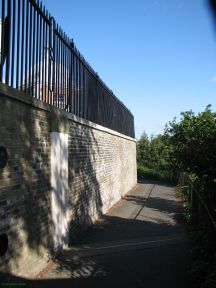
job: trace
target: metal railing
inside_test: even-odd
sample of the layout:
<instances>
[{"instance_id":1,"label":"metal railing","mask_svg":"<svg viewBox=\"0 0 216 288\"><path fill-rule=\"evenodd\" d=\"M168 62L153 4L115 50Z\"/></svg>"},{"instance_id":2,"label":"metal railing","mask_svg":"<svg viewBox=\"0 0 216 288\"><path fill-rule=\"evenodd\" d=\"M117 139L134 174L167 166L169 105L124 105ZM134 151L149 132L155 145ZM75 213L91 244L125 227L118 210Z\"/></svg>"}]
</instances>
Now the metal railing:
<instances>
[{"instance_id":1,"label":"metal railing","mask_svg":"<svg viewBox=\"0 0 216 288\"><path fill-rule=\"evenodd\" d=\"M76 48L73 41L67 36L53 18L44 7L41 2L32 0L0 0L1 4L1 24L0 47L1 51L0 64L0 81L12 87L25 92L36 98L81 117L129 136L134 138L134 119L131 113L103 82Z\"/></svg>"},{"instance_id":2,"label":"metal railing","mask_svg":"<svg viewBox=\"0 0 216 288\"><path fill-rule=\"evenodd\" d=\"M210 207L212 203L210 202L214 202L213 205L216 202L211 200L213 199L209 199L208 202L204 199L202 195L195 186L190 176L185 173L181 173L179 179L179 183L180 189L187 189L187 194L189 198L188 201L189 201L191 205L192 213L193 218L192 219L194 224L206 223L210 223L216 233L216 222L215 207ZM208 192L210 191L205 191Z\"/></svg>"}]
</instances>

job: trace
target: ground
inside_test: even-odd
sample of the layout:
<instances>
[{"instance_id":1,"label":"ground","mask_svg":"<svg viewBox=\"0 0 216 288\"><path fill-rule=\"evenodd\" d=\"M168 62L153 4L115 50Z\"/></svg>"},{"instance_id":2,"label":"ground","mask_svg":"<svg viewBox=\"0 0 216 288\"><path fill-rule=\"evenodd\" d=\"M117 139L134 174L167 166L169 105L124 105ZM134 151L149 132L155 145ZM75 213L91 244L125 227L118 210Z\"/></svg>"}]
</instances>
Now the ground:
<instances>
[{"instance_id":1,"label":"ground","mask_svg":"<svg viewBox=\"0 0 216 288\"><path fill-rule=\"evenodd\" d=\"M101 217L94 226L90 229L70 248L66 250L55 262L49 270L44 276L45 279L36 283L44 287L48 286L57 287L61 284L65 287L148 287L146 288L192 287L189 271L190 259L190 250L187 236L183 225L178 221L181 205L176 199L175 187L168 185L147 181L149 182L140 183L124 197L105 215Z\"/></svg>"},{"instance_id":2,"label":"ground","mask_svg":"<svg viewBox=\"0 0 216 288\"><path fill-rule=\"evenodd\" d=\"M183 224L179 220L181 205L176 199L176 194L175 187L155 182L149 181L137 184L135 188L126 195L104 215L71 247L67 249L44 271L40 274L40 278L30 283L30 287L83 287L87 288L108 287L126 287L167 288L182 288L193 287L189 272L190 258L190 250L188 238Z\"/></svg>"}]
</instances>

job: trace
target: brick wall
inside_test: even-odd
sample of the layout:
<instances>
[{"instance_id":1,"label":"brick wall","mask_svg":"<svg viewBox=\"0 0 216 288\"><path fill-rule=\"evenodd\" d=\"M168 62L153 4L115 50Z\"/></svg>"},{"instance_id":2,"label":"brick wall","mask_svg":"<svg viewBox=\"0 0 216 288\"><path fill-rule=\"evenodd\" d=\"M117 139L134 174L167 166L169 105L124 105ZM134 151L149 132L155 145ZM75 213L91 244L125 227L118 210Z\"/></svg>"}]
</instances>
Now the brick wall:
<instances>
[{"instance_id":1,"label":"brick wall","mask_svg":"<svg viewBox=\"0 0 216 288\"><path fill-rule=\"evenodd\" d=\"M136 184L136 143L133 139L60 110L4 85L0 83L0 146L5 146L8 153L8 162L5 168L0 169L0 234L7 233L9 240L9 247L5 255L0 258L0 271L8 271L25 276L33 276L41 269L52 254L52 237L51 198L52 188L50 182L50 133L54 131L67 133L69 138L68 149L68 175L69 193L68 203L69 225L69 239L71 244L80 232L94 222L101 214L105 212L117 201Z\"/></svg>"}]
</instances>

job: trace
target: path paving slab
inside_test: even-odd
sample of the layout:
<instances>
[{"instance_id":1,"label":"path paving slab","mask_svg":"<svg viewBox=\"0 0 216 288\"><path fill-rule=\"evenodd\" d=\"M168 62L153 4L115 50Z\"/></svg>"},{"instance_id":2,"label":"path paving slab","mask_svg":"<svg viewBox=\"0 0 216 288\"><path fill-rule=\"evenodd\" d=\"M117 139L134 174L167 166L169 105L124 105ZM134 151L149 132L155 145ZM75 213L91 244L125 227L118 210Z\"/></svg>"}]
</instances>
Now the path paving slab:
<instances>
[{"instance_id":1,"label":"path paving slab","mask_svg":"<svg viewBox=\"0 0 216 288\"><path fill-rule=\"evenodd\" d=\"M138 184L103 216L85 233L82 236L77 243L64 251L44 277L45 279L35 282L32 287L67 287L110 287L120 287L171 288L193 287L189 274L190 256L190 249L188 239L184 227L178 220L181 206L176 200L175 191L175 187L150 181Z\"/></svg>"}]
</instances>

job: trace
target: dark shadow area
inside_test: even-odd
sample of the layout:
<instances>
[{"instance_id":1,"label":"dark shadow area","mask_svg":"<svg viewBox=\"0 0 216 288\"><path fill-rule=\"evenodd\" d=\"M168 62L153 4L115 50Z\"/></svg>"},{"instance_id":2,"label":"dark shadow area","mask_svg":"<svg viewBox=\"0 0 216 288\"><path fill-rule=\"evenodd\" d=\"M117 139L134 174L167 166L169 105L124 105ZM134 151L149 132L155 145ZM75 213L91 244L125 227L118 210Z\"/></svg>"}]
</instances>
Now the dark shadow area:
<instances>
[{"instance_id":1,"label":"dark shadow area","mask_svg":"<svg viewBox=\"0 0 216 288\"><path fill-rule=\"evenodd\" d=\"M27 287L124 287L135 287L172 288L193 287L191 277L187 272L189 268L188 265L190 262L188 244L183 240L176 243L151 248L126 248L124 251L116 249L96 255L88 256L80 256L72 251L66 251L59 257L55 261L54 267L48 272L47 279L28 280L16 277L14 278L9 275L0 275L4 277L2 283L17 281L22 283L27 283ZM109 216L103 216L100 223L96 224L89 236L88 241L94 242L94 240L118 241L122 239L127 240L148 236L162 236L167 235L172 236L172 233L181 233L179 229L174 231L169 225L159 223L157 224L146 221L132 220ZM103 239L103 228L107 237ZM115 237L109 237L110 234L115 234ZM116 245L112 241L110 245ZM155 234L150 232L155 230ZM99 228L100 235L97 233ZM88 245L86 242L86 249Z\"/></svg>"},{"instance_id":2,"label":"dark shadow area","mask_svg":"<svg viewBox=\"0 0 216 288\"><path fill-rule=\"evenodd\" d=\"M98 221L90 228L80 235L78 245L73 245L73 249L65 250L54 262L53 266L46 274L46 279L37 279L27 282L29 287L124 287L129 288L133 287L172 288L193 288L192 279L188 272L189 270L190 256L188 244L184 237L181 236L185 229L179 223L171 224L158 218L153 218L148 214L143 220L139 219L130 219L109 215L102 215ZM156 195L161 191L157 191L146 202L144 198L137 194L139 188L135 188L132 192L125 196L122 202L130 203L133 205L141 206L146 205L150 210L163 213L173 220L178 212L178 208L175 200L160 198ZM135 243L142 241L148 241L152 239L162 239L177 236L180 240L176 242L168 243L164 245L148 246L144 247L130 246L122 250L115 246L119 244ZM80 249L90 249L90 254L79 254ZM91 247L100 247L97 254L91 253ZM166 198L168 189L163 192ZM107 246L112 247L108 249L103 249ZM28 281L21 279L17 279L21 281Z\"/></svg>"},{"instance_id":3,"label":"dark shadow area","mask_svg":"<svg viewBox=\"0 0 216 288\"><path fill-rule=\"evenodd\" d=\"M88 229L86 232L82 233L77 243L84 245L90 243L95 243L126 240L133 239L149 237L170 235L184 232L183 226L177 225L172 225L162 220L153 219L149 216L148 220L143 221L132 219L126 219L118 217L103 215L97 223ZM176 214L172 215L173 220L175 220Z\"/></svg>"},{"instance_id":4,"label":"dark shadow area","mask_svg":"<svg viewBox=\"0 0 216 288\"><path fill-rule=\"evenodd\" d=\"M139 196L130 195L126 195L126 196L121 199L123 199L127 201L129 201L138 205L141 205L152 209L157 210L161 212L172 213L178 213L180 208L180 205L177 204L176 201L171 200L157 197L153 197L147 201L146 202L146 198Z\"/></svg>"},{"instance_id":5,"label":"dark shadow area","mask_svg":"<svg viewBox=\"0 0 216 288\"><path fill-rule=\"evenodd\" d=\"M27 264L23 267L25 258L29 257L34 261L36 256L47 258L44 248L50 250L50 235L49 231L50 223L50 189L51 191L49 169L50 165L49 148L50 141L49 134L49 116L46 112L35 109L30 109L28 105L11 100L1 95L0 131L1 133L0 144L7 149L8 157L8 162L6 167L0 170L1 185L0 188L0 201L5 205L1 205L0 216L2 220L0 230L8 236L8 249L5 255L1 259L1 268L7 271L13 270L19 272L21 269L27 273L31 271Z\"/></svg>"},{"instance_id":6,"label":"dark shadow area","mask_svg":"<svg viewBox=\"0 0 216 288\"><path fill-rule=\"evenodd\" d=\"M102 161L100 154L100 150L98 142L91 128L77 124L71 122L69 133L69 180L69 201L70 209L72 212L72 218L70 222L69 241L69 246L76 242L80 234L93 224L94 220L102 215L102 207L103 205L100 193L100 184L97 178L96 172L98 160Z\"/></svg>"},{"instance_id":7,"label":"dark shadow area","mask_svg":"<svg viewBox=\"0 0 216 288\"><path fill-rule=\"evenodd\" d=\"M1 132L0 145L6 147L8 155L8 164L4 169L0 169L0 215L1 219L0 234L6 234L8 237L8 249L6 253L0 260L0 265L4 271L22 271L27 275L33 272L32 268L38 273L35 265L31 267L31 263L37 263L41 260L46 261L54 256L53 249L51 193L52 189L50 180L50 148L51 142L50 131L61 131L62 126L67 120L63 118L60 112L54 114L38 109L29 106L9 99L1 95L0 132ZM100 153L96 139L91 129L82 125L78 126L75 122L70 121L69 127L68 160L69 166L68 170L69 188L69 208L73 213L70 223L69 237L71 242L75 239L80 232L84 230L93 223L93 218L102 215L102 203L100 193L100 186L96 176L96 168L94 164L96 160L100 159ZM53 129L52 116L55 118L55 127ZM58 200L61 206L63 201L60 197ZM62 215L57 216L60 222ZM90 210L94 206L94 211Z\"/></svg>"},{"instance_id":8,"label":"dark shadow area","mask_svg":"<svg viewBox=\"0 0 216 288\"><path fill-rule=\"evenodd\" d=\"M131 215L130 219L119 217L106 215L102 215L96 223L90 227L83 233L82 232L74 244L83 244L124 240L136 238L167 235L172 234L184 232L184 228L180 225L179 216L181 205L175 201L175 197L172 201L167 195L167 199L162 196L163 198L154 195L148 199L146 195L142 197L139 193L140 188L141 190L143 184L139 184L130 192L121 199L134 205L136 212ZM168 219L160 219L161 214L157 218L153 219L151 213L146 216L142 219L137 219L137 216L143 217L141 209L145 207L153 211L157 211L163 214L174 222L176 222L175 226L166 220ZM154 185L160 183L153 181L145 181L145 184L150 184ZM168 189L173 189L173 186L164 186ZM141 212L137 215L137 210ZM163 187L164 183L159 185ZM148 187L151 189L152 185Z\"/></svg>"}]
</instances>

